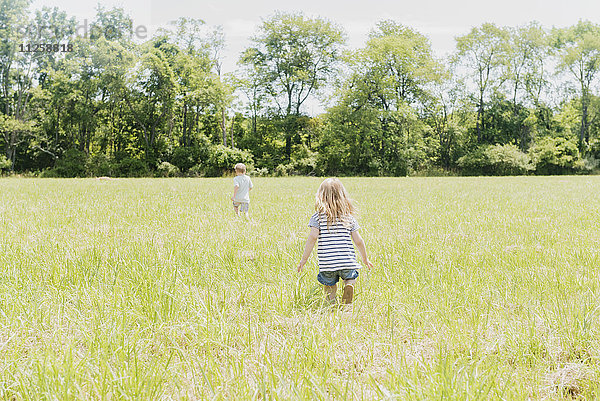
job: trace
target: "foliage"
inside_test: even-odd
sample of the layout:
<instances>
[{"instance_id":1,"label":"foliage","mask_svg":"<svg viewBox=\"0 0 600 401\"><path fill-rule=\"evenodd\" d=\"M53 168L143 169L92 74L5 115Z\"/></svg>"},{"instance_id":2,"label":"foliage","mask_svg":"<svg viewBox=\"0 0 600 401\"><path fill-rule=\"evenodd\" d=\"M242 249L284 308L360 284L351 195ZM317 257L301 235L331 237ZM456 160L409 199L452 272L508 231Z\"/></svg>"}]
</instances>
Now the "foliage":
<instances>
[{"instance_id":1,"label":"foliage","mask_svg":"<svg viewBox=\"0 0 600 401\"><path fill-rule=\"evenodd\" d=\"M83 151L76 149L69 149L64 152L62 156L57 159L55 167L52 170L52 174L57 177L82 177L86 176L86 171L87 155Z\"/></svg>"},{"instance_id":2,"label":"foliage","mask_svg":"<svg viewBox=\"0 0 600 401\"><path fill-rule=\"evenodd\" d=\"M229 148L222 145L217 145L213 147L205 170L206 176L221 176L228 172L232 172L236 163L243 163L248 167L253 165L253 159L251 153L238 149Z\"/></svg>"},{"instance_id":3,"label":"foliage","mask_svg":"<svg viewBox=\"0 0 600 401\"><path fill-rule=\"evenodd\" d=\"M33 10L29 0L0 0L0 152L10 163L8 170L59 176L148 176L174 173L160 164L165 161L178 168L182 175L220 175L229 170L229 161L237 157L251 160L255 168L283 175L413 175L441 169L455 171L462 156L461 171L470 174L522 174L527 164L503 147L501 160L493 162L476 149L481 146L514 144L524 153L534 146L541 161L538 172L558 171L583 173L593 171L600 156L595 144L600 138L600 100L598 90L600 63L600 25L585 20L564 28L546 29L536 22L510 28L485 23L456 38L455 52L440 59L434 53L427 35L390 19L377 22L362 46L343 53L344 29L331 21L298 13L278 12L262 21L239 60L239 71L226 74L222 69L222 51L226 45L223 29L186 16L158 29L153 37L141 41L133 40L133 21L122 8L98 7L87 37L81 37L77 19L54 6ZM547 138L578 139L579 157L563 166L541 156ZM70 43L73 51L23 52L18 45L29 43ZM306 114L309 101L321 101L328 111L318 116ZM83 168L60 158L74 157L71 148L85 153ZM217 147L244 149L244 155L221 150Z\"/></svg>"},{"instance_id":4,"label":"foliage","mask_svg":"<svg viewBox=\"0 0 600 401\"><path fill-rule=\"evenodd\" d=\"M145 177L150 175L150 171L148 165L143 161L139 159L129 157L125 157L117 161L115 168L115 174L120 177Z\"/></svg>"},{"instance_id":5,"label":"foliage","mask_svg":"<svg viewBox=\"0 0 600 401\"><path fill-rule=\"evenodd\" d=\"M11 165L11 163L4 155L0 155L0 172L2 172L10 169Z\"/></svg>"},{"instance_id":6,"label":"foliage","mask_svg":"<svg viewBox=\"0 0 600 401\"><path fill-rule=\"evenodd\" d=\"M471 152L459 158L457 163L463 173L470 175L520 175L525 174L534 168L528 155L520 151L517 146L510 144L503 145L498 144L494 145L488 145L480 146Z\"/></svg>"},{"instance_id":7,"label":"foliage","mask_svg":"<svg viewBox=\"0 0 600 401\"><path fill-rule=\"evenodd\" d=\"M477 90L472 97L476 103L477 111L476 130L477 142L481 143L483 139L483 131L485 123L485 103L489 97L498 87L503 80L502 73L503 62L506 58L508 48L509 34L506 29L498 27L494 24L485 23L478 27L473 27L469 34L457 37L455 61L464 66L468 72L468 79L473 82Z\"/></svg>"},{"instance_id":8,"label":"foliage","mask_svg":"<svg viewBox=\"0 0 600 401\"><path fill-rule=\"evenodd\" d=\"M298 131L298 118L301 114L301 107L310 96L319 91L335 71L335 63L339 57L340 47L345 41L342 29L334 24L321 18L309 18L301 14L276 13L270 19L264 20L257 35L252 38L253 46L245 51L239 62L247 68L247 79L240 84L249 90L253 108L258 108L265 97L255 88L262 86L277 109L277 114L283 118L283 128L286 144L285 148L286 156L290 159L292 143Z\"/></svg>"},{"instance_id":9,"label":"foliage","mask_svg":"<svg viewBox=\"0 0 600 401\"><path fill-rule=\"evenodd\" d=\"M581 115L579 135L579 144L581 148L590 141L588 110L591 98L591 86L600 70L600 25L585 21L579 21L576 25L562 29L554 28L553 33L553 45L557 51L559 71L567 72L570 77L576 81L576 86L580 96Z\"/></svg>"},{"instance_id":10,"label":"foliage","mask_svg":"<svg viewBox=\"0 0 600 401\"><path fill-rule=\"evenodd\" d=\"M170 158L171 163L179 169L180 171L185 172L198 163L200 157L199 155L201 152L199 147L178 147L174 149L173 153Z\"/></svg>"},{"instance_id":11,"label":"foliage","mask_svg":"<svg viewBox=\"0 0 600 401\"><path fill-rule=\"evenodd\" d=\"M263 177L269 176L270 174L268 169L266 168L255 168L252 172L252 176Z\"/></svg>"},{"instance_id":12,"label":"foliage","mask_svg":"<svg viewBox=\"0 0 600 401\"><path fill-rule=\"evenodd\" d=\"M156 170L157 175L163 177L175 177L180 175L180 169L176 166L168 162L164 161L158 165L158 166Z\"/></svg>"},{"instance_id":13,"label":"foliage","mask_svg":"<svg viewBox=\"0 0 600 401\"><path fill-rule=\"evenodd\" d=\"M427 150L428 128L407 105L402 105L399 110L380 110L366 105L357 111L343 104L331 110L320 140L317 162L317 169L320 174L351 175L376 175L405 176L428 165L431 160Z\"/></svg>"},{"instance_id":14,"label":"foliage","mask_svg":"<svg viewBox=\"0 0 600 401\"><path fill-rule=\"evenodd\" d=\"M204 173L205 167L199 164L192 166L188 171L188 175L192 177L200 177L204 176Z\"/></svg>"},{"instance_id":15,"label":"foliage","mask_svg":"<svg viewBox=\"0 0 600 401\"><path fill-rule=\"evenodd\" d=\"M576 172L577 167L580 159L580 155L577 144L574 140L570 140L560 137L554 138L550 137L546 137L537 142L529 151L531 158L535 164L535 172L538 174L568 174Z\"/></svg>"},{"instance_id":16,"label":"foliage","mask_svg":"<svg viewBox=\"0 0 600 401\"><path fill-rule=\"evenodd\" d=\"M510 144L501 145L497 144L489 147L485 151L487 159L496 175L522 175L534 169L530 157L525 153L519 150L517 146Z\"/></svg>"},{"instance_id":17,"label":"foliage","mask_svg":"<svg viewBox=\"0 0 600 401\"><path fill-rule=\"evenodd\" d=\"M98 177L101 176L113 176L115 171L115 166L114 161L103 153L98 153L88 157L86 164L86 169L87 175Z\"/></svg>"}]
</instances>

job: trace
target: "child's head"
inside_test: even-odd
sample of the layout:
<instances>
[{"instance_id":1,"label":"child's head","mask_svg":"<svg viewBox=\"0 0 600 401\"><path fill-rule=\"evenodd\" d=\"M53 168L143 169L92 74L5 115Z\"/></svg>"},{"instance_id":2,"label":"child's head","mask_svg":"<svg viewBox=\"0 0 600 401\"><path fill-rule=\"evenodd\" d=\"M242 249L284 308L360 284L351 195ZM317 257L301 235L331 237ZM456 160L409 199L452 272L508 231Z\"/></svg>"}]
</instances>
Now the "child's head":
<instances>
[{"instance_id":1,"label":"child's head","mask_svg":"<svg viewBox=\"0 0 600 401\"><path fill-rule=\"evenodd\" d=\"M316 194L316 199L315 208L317 212L326 214L328 222L328 224L340 220L344 217L354 213L354 208L348 194L340 180L336 178L328 178L322 182Z\"/></svg>"},{"instance_id":2,"label":"child's head","mask_svg":"<svg viewBox=\"0 0 600 401\"><path fill-rule=\"evenodd\" d=\"M246 167L243 163L240 163L236 164L234 168L235 168L236 173L241 174L245 174L246 172Z\"/></svg>"}]
</instances>

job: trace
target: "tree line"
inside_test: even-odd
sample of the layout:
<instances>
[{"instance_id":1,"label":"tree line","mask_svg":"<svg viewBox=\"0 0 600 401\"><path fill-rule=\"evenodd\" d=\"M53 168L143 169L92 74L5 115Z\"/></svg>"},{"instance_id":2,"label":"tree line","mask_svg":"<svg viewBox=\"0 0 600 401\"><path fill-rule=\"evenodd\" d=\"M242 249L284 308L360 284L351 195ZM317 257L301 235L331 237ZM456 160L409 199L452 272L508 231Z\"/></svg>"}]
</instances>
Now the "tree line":
<instances>
[{"instance_id":1,"label":"tree line","mask_svg":"<svg viewBox=\"0 0 600 401\"><path fill-rule=\"evenodd\" d=\"M201 19L181 18L164 27L147 40L136 40L132 19L120 8L106 9L100 6L86 33L78 32L79 21L56 7L31 11L30 0L0 0L0 172L39 175L49 177L99 176L221 176L239 161L248 164L256 175L288 175L292 174L389 176L453 174L484 175L593 173L600 159L598 76L600 69L600 26L586 20L565 28L545 28L534 22L520 27L501 27L487 22L456 38L455 50L443 59L434 54L429 38L413 28L388 19L375 24L362 48L347 49L345 29L332 21L299 13L276 13L263 21L239 59L235 73L222 73L222 54L227 42L221 27L209 27ZM326 99L326 112L313 117L304 110L313 99Z\"/></svg>"}]
</instances>

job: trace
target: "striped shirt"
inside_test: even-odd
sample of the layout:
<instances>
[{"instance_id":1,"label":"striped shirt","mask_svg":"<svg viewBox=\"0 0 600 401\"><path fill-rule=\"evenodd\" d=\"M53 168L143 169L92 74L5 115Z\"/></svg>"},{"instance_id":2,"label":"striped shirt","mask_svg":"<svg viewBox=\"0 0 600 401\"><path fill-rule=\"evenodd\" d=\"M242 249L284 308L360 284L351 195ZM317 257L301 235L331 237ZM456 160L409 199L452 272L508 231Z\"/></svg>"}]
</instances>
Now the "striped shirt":
<instances>
[{"instance_id":1,"label":"striped shirt","mask_svg":"<svg viewBox=\"0 0 600 401\"><path fill-rule=\"evenodd\" d=\"M338 221L327 227L327 216L323 213L314 213L311 218L308 225L319 229L318 244L318 262L320 271L333 271L345 269L359 269L361 265L357 262L355 252L351 237L351 233L359 229L359 225L354 217L350 215L345 217L344 222Z\"/></svg>"}]
</instances>

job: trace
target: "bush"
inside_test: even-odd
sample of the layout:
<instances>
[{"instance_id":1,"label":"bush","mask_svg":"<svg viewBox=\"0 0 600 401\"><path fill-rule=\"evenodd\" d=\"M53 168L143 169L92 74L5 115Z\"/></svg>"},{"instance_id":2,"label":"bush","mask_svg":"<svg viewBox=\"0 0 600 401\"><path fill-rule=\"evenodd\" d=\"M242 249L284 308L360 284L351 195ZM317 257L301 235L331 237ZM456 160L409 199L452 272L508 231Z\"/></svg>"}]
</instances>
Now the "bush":
<instances>
[{"instance_id":1,"label":"bush","mask_svg":"<svg viewBox=\"0 0 600 401\"><path fill-rule=\"evenodd\" d=\"M2 172L10 169L11 165L11 163L4 155L0 155L0 172Z\"/></svg>"},{"instance_id":2,"label":"bush","mask_svg":"<svg viewBox=\"0 0 600 401\"><path fill-rule=\"evenodd\" d=\"M306 145L302 145L295 148L291 156L291 161L288 165L280 165L286 168L281 167L280 171L284 170L285 175L299 174L300 175L314 175L318 161L318 153L311 151Z\"/></svg>"},{"instance_id":3,"label":"bush","mask_svg":"<svg viewBox=\"0 0 600 401\"><path fill-rule=\"evenodd\" d=\"M292 170L292 165L290 164L280 164L275 168L274 173L274 175L277 176L281 177L282 176L289 176Z\"/></svg>"},{"instance_id":4,"label":"bush","mask_svg":"<svg viewBox=\"0 0 600 401\"><path fill-rule=\"evenodd\" d=\"M142 177L150 175L149 169L146 163L141 160L127 157L120 160L116 165L116 175L123 177Z\"/></svg>"},{"instance_id":5,"label":"bush","mask_svg":"<svg viewBox=\"0 0 600 401\"><path fill-rule=\"evenodd\" d=\"M95 176L112 176L114 173L114 166L110 158L103 153L98 153L88 158L86 165L86 170L88 175Z\"/></svg>"},{"instance_id":6,"label":"bush","mask_svg":"<svg viewBox=\"0 0 600 401\"><path fill-rule=\"evenodd\" d=\"M478 147L473 151L461 157L457 160L457 164L461 170L462 173L466 175L490 175L489 167L489 163L485 154L485 147Z\"/></svg>"},{"instance_id":7,"label":"bush","mask_svg":"<svg viewBox=\"0 0 600 401\"><path fill-rule=\"evenodd\" d=\"M589 144L587 154L592 156L596 159L600 159L600 140L596 139L592 139Z\"/></svg>"},{"instance_id":8,"label":"bush","mask_svg":"<svg viewBox=\"0 0 600 401\"><path fill-rule=\"evenodd\" d=\"M575 170L582 173L588 173L597 172L597 171L599 164L599 160L597 159L593 156L589 156L589 157L579 159L575 164Z\"/></svg>"},{"instance_id":9,"label":"bush","mask_svg":"<svg viewBox=\"0 0 600 401\"><path fill-rule=\"evenodd\" d=\"M486 149L485 153L495 175L523 175L534 169L529 156L525 153L519 150L517 146L510 144L501 145L497 144Z\"/></svg>"},{"instance_id":10,"label":"bush","mask_svg":"<svg viewBox=\"0 0 600 401\"><path fill-rule=\"evenodd\" d=\"M520 175L525 174L533 169L530 157L526 154L520 151L516 146L511 144L501 145L494 145L480 146L470 153L459 158L457 163L463 173L467 175Z\"/></svg>"},{"instance_id":11,"label":"bush","mask_svg":"<svg viewBox=\"0 0 600 401\"><path fill-rule=\"evenodd\" d=\"M202 165L198 164L199 165L192 166L188 171L188 175L194 177L200 177L204 175L204 168Z\"/></svg>"},{"instance_id":12,"label":"bush","mask_svg":"<svg viewBox=\"0 0 600 401\"><path fill-rule=\"evenodd\" d=\"M579 151L577 145L573 140L569 140L560 137L556 138L550 137L545 137L533 146L530 150L531 157L535 164L535 170L537 174L547 175L558 174L571 174L576 172L581 165Z\"/></svg>"},{"instance_id":13,"label":"bush","mask_svg":"<svg viewBox=\"0 0 600 401\"><path fill-rule=\"evenodd\" d=\"M40 172L39 177L44 178L57 178L59 177L54 168L47 168L45 169L44 169Z\"/></svg>"},{"instance_id":14,"label":"bush","mask_svg":"<svg viewBox=\"0 0 600 401\"><path fill-rule=\"evenodd\" d=\"M252 173L253 176L262 177L269 176L269 172L268 168L256 168Z\"/></svg>"},{"instance_id":15,"label":"bush","mask_svg":"<svg viewBox=\"0 0 600 401\"><path fill-rule=\"evenodd\" d=\"M292 171L297 174L308 175L314 175L317 164L317 154L311 152L311 154L305 157L298 159L292 161Z\"/></svg>"},{"instance_id":16,"label":"bush","mask_svg":"<svg viewBox=\"0 0 600 401\"><path fill-rule=\"evenodd\" d=\"M431 166L421 170L415 171L409 176L420 177L443 177L456 176L457 174L453 170L445 169L441 167L435 166Z\"/></svg>"},{"instance_id":17,"label":"bush","mask_svg":"<svg viewBox=\"0 0 600 401\"><path fill-rule=\"evenodd\" d=\"M160 163L158 167L157 168L157 175L163 177L172 177L179 176L180 174L180 169L176 166L170 163L165 161L165 162Z\"/></svg>"},{"instance_id":18,"label":"bush","mask_svg":"<svg viewBox=\"0 0 600 401\"><path fill-rule=\"evenodd\" d=\"M247 167L251 167L253 163L252 154L247 151L226 147L222 145L217 145L213 147L204 173L208 176L221 176L227 172L231 172L235 164L240 163L244 163Z\"/></svg>"},{"instance_id":19,"label":"bush","mask_svg":"<svg viewBox=\"0 0 600 401\"><path fill-rule=\"evenodd\" d=\"M197 163L198 157L198 149L193 147L177 147L173 152L170 161L173 166L177 167L180 171L185 172L191 168Z\"/></svg>"},{"instance_id":20,"label":"bush","mask_svg":"<svg viewBox=\"0 0 600 401\"><path fill-rule=\"evenodd\" d=\"M61 177L65 178L74 177L82 177L86 176L86 166L88 157L85 152L75 149L67 149L56 162L55 168L46 171L41 175L45 177Z\"/></svg>"},{"instance_id":21,"label":"bush","mask_svg":"<svg viewBox=\"0 0 600 401\"><path fill-rule=\"evenodd\" d=\"M309 158L304 158L297 160L295 160L288 164L278 164L274 170L274 175L277 176L302 175L314 175L316 167L317 161L317 157L311 157Z\"/></svg>"}]
</instances>

